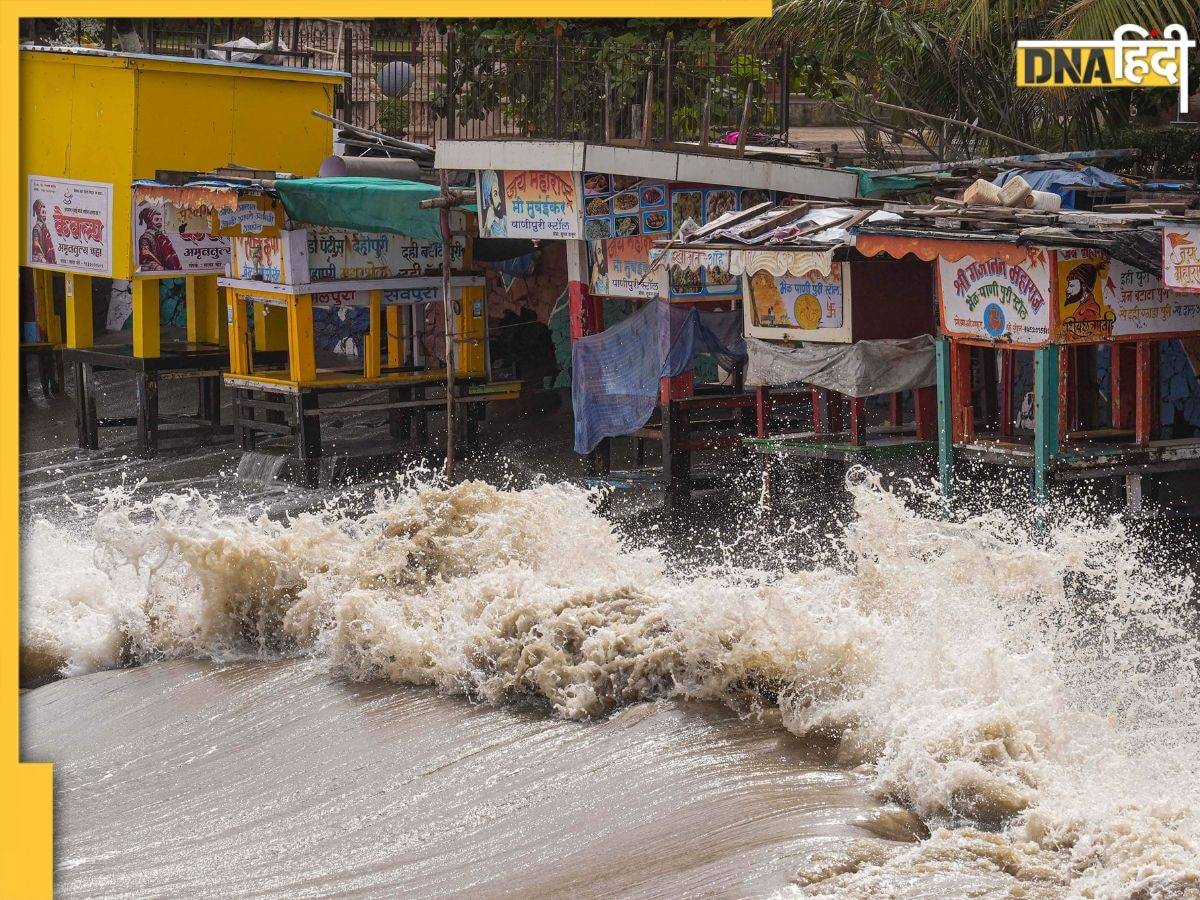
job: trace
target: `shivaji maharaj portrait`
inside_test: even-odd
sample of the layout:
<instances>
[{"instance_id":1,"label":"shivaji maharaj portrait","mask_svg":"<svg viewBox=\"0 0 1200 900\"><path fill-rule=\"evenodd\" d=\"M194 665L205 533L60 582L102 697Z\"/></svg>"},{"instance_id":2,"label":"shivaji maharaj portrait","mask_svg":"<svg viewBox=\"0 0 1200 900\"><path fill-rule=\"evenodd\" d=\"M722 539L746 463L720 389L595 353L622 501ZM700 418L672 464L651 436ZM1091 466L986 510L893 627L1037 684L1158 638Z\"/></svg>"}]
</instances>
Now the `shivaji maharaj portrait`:
<instances>
[{"instance_id":1,"label":"shivaji maharaj portrait","mask_svg":"<svg viewBox=\"0 0 1200 900\"><path fill-rule=\"evenodd\" d=\"M177 254L163 230L164 219L162 211L148 206L139 212L138 218L144 229L138 240L138 263L141 270L156 271L178 271L182 268Z\"/></svg>"},{"instance_id":2,"label":"shivaji maharaj portrait","mask_svg":"<svg viewBox=\"0 0 1200 900\"><path fill-rule=\"evenodd\" d=\"M31 263L56 264L56 258L53 240L46 222L47 215L45 203L39 199L34 201L32 208L35 220L32 230L31 241Z\"/></svg>"}]
</instances>

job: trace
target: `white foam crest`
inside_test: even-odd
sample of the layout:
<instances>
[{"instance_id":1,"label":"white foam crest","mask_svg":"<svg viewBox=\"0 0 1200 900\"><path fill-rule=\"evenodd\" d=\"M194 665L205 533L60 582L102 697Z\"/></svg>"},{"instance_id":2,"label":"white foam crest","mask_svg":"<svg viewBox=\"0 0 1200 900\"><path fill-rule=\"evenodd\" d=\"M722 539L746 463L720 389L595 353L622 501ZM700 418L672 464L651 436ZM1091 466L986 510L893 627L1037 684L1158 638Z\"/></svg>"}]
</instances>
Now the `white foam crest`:
<instances>
[{"instance_id":1,"label":"white foam crest","mask_svg":"<svg viewBox=\"0 0 1200 900\"><path fill-rule=\"evenodd\" d=\"M1189 889L1197 877L1200 695L1190 577L1146 569L1121 521L1063 520L1036 537L998 511L955 522L923 518L862 472L852 479L856 518L845 528L836 567L797 560L782 574L732 567L673 574L658 551L621 538L595 510L595 496L562 484L507 491L474 481L454 486L419 484L380 492L365 512L331 506L282 521L224 513L199 495L164 495L143 503L124 493L106 496L96 517L97 575L141 591L114 604L105 652L83 653L59 608L71 605L54 586L26 597L27 639L58 653L68 671L160 656L312 653L345 678L431 685L490 702L537 701L573 719L601 715L623 703L663 697L716 699L749 711L778 707L789 731L836 740L844 763L867 766L877 792L914 810L934 829L931 838L901 852L869 842L798 875L804 891L869 894L903 882L904 873L985 870L1039 885L1101 894ZM45 543L33 540L26 551L36 557Z\"/></svg>"}]
</instances>

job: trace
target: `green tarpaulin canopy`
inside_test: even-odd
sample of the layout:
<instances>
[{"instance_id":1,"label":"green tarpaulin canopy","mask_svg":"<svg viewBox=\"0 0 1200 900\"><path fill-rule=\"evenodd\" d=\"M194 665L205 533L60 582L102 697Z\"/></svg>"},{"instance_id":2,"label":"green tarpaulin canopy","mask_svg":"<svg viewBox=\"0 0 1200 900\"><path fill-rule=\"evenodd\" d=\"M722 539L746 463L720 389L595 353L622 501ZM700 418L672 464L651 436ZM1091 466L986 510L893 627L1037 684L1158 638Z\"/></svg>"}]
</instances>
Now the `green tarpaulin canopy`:
<instances>
[{"instance_id":1,"label":"green tarpaulin canopy","mask_svg":"<svg viewBox=\"0 0 1200 900\"><path fill-rule=\"evenodd\" d=\"M288 216L298 222L344 228L367 232L389 232L427 240L442 240L438 211L434 209L419 209L419 201L440 195L439 187L425 183L405 180L360 177L281 179L275 183Z\"/></svg>"}]
</instances>

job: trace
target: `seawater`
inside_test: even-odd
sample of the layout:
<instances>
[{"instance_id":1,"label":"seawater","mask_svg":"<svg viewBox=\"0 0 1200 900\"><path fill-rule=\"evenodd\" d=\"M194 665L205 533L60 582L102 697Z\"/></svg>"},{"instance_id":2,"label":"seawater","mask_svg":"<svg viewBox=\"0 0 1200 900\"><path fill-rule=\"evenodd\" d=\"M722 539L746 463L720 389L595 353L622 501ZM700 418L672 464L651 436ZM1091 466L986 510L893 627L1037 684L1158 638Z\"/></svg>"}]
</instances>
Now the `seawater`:
<instances>
[{"instance_id":1,"label":"seawater","mask_svg":"<svg viewBox=\"0 0 1200 900\"><path fill-rule=\"evenodd\" d=\"M815 852L786 877L788 893L829 897L903 895L934 875L999 896L1200 897L1200 647L1193 576L1177 563L1166 564L1119 517L1064 513L1036 526L998 510L946 519L924 516L861 469L848 482L854 510L820 555L794 555L771 519L748 519L739 541L759 547L757 568L731 553L706 565L680 566L663 540L618 529L597 511L599 495L561 483L507 490L476 481L447 486L417 475L365 498L333 499L314 510L276 518L231 512L214 496L112 490L77 511L77 521L32 521L24 532L22 663L26 675L73 675L164 660L307 659L330 678L357 683L423 686L480 703L539 709L556 719L601 723L637 703L706 701L807 741L831 746L838 768L862 776L875 799L895 811L876 817L872 829L887 832L891 815L919 841L862 840Z\"/></svg>"}]
</instances>

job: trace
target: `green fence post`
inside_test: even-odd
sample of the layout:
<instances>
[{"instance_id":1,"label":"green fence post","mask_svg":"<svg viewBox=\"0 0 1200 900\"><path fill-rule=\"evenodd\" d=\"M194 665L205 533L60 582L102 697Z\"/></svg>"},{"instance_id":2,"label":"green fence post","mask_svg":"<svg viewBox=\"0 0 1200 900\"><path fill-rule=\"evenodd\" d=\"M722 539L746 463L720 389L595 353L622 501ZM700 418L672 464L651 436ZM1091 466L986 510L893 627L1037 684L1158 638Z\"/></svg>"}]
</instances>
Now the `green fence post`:
<instances>
[{"instance_id":1,"label":"green fence post","mask_svg":"<svg viewBox=\"0 0 1200 900\"><path fill-rule=\"evenodd\" d=\"M948 505L953 492L954 473L951 387L950 340L943 336L936 339L937 412L938 420L938 458L939 474L943 497L948 509Z\"/></svg>"},{"instance_id":2,"label":"green fence post","mask_svg":"<svg viewBox=\"0 0 1200 900\"><path fill-rule=\"evenodd\" d=\"M1032 485L1032 497L1040 507L1049 500L1049 469L1059 451L1059 346L1049 345L1034 351L1034 403L1035 423L1034 446L1034 465Z\"/></svg>"}]
</instances>

